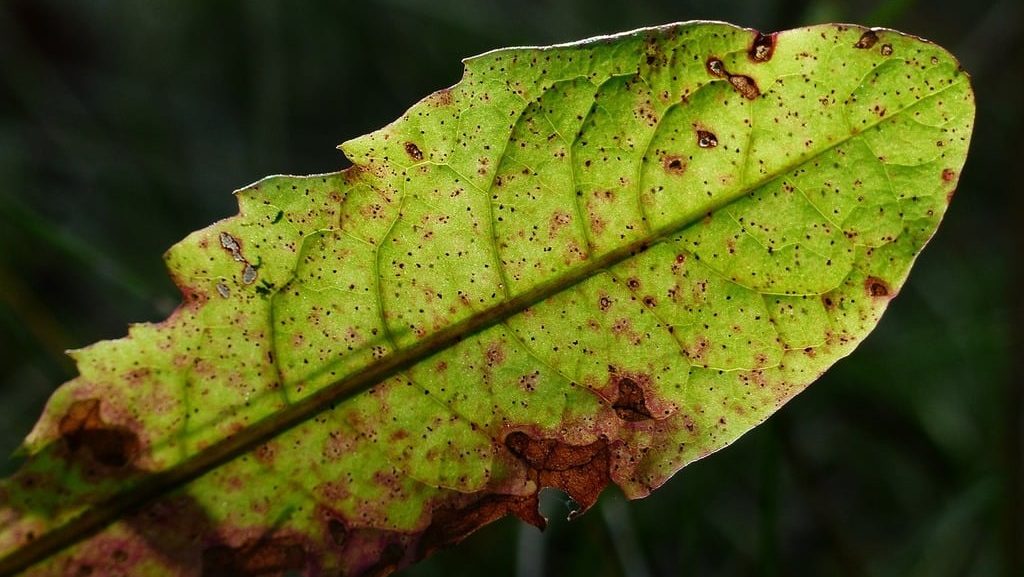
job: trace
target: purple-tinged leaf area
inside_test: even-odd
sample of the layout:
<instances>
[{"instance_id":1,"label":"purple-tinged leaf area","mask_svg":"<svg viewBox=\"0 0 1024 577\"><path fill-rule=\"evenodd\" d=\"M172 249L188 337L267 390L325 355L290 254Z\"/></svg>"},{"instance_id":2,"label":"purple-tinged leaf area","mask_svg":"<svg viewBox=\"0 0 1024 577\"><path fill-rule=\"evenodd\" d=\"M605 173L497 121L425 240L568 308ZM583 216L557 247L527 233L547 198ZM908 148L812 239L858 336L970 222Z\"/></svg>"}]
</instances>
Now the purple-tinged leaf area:
<instances>
[{"instance_id":1,"label":"purple-tinged leaf area","mask_svg":"<svg viewBox=\"0 0 1024 577\"><path fill-rule=\"evenodd\" d=\"M966 156L975 111L969 79L949 53L929 42L888 30L829 24L771 34L699 21L558 46L499 50L466 60L463 80L422 100L392 124L340 146L354 166L333 175L270 177L237 192L240 213L191 235L167 252L168 269L184 295L182 305L163 323L134 325L124 339L102 342L73 353L81 375L55 392L20 452L26 462L0 489L0 567L33 575L383 575L457 542L483 525L509 514L543 528L536 497L543 486L565 490L585 512L611 483L631 498L645 497L687 464L721 449L758 424L856 347L875 325L943 216ZM111 503L129 503L116 519L101 518ZM174 478L153 492L151 480Z\"/></svg>"}]
</instances>

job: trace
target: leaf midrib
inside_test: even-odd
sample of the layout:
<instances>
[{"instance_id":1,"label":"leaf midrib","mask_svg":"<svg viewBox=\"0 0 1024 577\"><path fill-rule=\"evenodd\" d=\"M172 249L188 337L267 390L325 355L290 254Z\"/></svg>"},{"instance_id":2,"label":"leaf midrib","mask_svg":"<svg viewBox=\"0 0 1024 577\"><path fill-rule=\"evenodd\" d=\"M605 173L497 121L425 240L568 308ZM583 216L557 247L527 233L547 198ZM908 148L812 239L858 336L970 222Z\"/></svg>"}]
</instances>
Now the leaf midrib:
<instances>
[{"instance_id":1,"label":"leaf midrib","mask_svg":"<svg viewBox=\"0 0 1024 577\"><path fill-rule=\"evenodd\" d=\"M135 484L91 506L82 514L54 530L48 532L0 559L0 575L14 575L99 532L112 523L301 424L402 371L565 290L640 253L697 222L705 215L722 209L785 174L866 132L901 115L923 101L961 85L961 80L927 94L908 105L829 144L750 184L722 196L698 214L683 217L651 230L646 236L596 257L556 278L541 284L437 332L366 367L358 373L340 379L289 406L263 418L237 433L213 444L173 467L143 477Z\"/></svg>"}]
</instances>

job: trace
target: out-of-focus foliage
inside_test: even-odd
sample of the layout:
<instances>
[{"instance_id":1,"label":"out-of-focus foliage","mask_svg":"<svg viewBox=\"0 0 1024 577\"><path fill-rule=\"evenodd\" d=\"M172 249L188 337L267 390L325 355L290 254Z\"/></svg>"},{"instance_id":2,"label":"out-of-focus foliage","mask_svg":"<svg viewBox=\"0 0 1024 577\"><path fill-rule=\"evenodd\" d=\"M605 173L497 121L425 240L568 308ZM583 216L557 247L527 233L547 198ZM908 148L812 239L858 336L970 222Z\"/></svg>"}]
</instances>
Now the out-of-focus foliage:
<instances>
[{"instance_id":1,"label":"out-of-focus foliage","mask_svg":"<svg viewBox=\"0 0 1024 577\"><path fill-rule=\"evenodd\" d=\"M1017 575L1021 568L1020 453L1021 399L1021 313L1010 288L1022 277L1014 215L1024 213L1013 169L1022 159L1020 101L1021 12L1014 2L844 4L836 2L601 4L579 1L560 4L422 2L393 0L361 3L307 3L298 11L281 2L139 3L9 2L0 7L0 361L0 451L15 448L54 385L73 376L61 350L120 335L127 321L162 318L178 300L161 267L160 252L188 231L233 212L233 201L221 192L271 172L308 173L339 169L336 141L383 125L424 93L452 84L461 73L458 57L509 44L544 44L674 20L712 17L772 31L827 20L891 26L929 38L952 50L973 74L979 112L972 154L946 222L877 332L861 347L862 362L842 363L778 416L715 459L694 465L663 488L658 500L622 506L618 494L606 494L600 514L582 518L569 534L559 522L541 538L508 522L480 533L452 554L443 554L407 572L415 575L512 574L543 566L550 575L690 574ZM554 495L549 504L557 518L566 507Z\"/></svg>"}]
</instances>

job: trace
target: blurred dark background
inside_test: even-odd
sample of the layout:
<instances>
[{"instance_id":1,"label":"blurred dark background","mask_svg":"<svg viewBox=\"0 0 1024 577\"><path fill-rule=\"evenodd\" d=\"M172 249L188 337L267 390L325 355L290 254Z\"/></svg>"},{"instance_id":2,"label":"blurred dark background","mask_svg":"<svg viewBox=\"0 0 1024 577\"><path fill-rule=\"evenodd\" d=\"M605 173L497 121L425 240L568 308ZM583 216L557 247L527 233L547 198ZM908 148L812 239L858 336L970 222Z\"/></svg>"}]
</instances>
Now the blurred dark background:
<instances>
[{"instance_id":1,"label":"blurred dark background","mask_svg":"<svg viewBox=\"0 0 1024 577\"><path fill-rule=\"evenodd\" d=\"M477 533L465 544L404 572L410 576L656 576L661 575L1024 576L1024 490L1021 473L1024 348L1022 192L1024 83L1024 14L1018 0L833 0L600 2L363 0L350 2L108 0L78 1L0 0L0 454L9 454L28 430L52 389L75 374L63 351L125 334L127 322L162 320L179 299L164 271L160 253L187 233L236 211L231 191L268 174L327 172L346 166L334 145L388 123L422 96L459 80L462 57L509 45L549 44L680 20L717 19L768 31L833 20L892 27L936 41L956 54L974 78L979 113L971 153L946 221L880 326L858 350L764 425L719 454L686 468L651 498L630 504L609 490L596 510L571 523L563 521L568 505L556 494L545 499L554 524L543 536L508 519Z\"/></svg>"}]
</instances>

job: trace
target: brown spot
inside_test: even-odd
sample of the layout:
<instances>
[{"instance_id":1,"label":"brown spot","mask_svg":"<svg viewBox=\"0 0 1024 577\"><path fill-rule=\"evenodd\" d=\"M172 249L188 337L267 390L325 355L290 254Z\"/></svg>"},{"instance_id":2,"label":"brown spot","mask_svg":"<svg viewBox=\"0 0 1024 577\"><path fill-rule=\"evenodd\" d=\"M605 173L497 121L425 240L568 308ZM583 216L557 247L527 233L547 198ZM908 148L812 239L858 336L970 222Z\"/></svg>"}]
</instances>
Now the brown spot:
<instances>
[{"instance_id":1,"label":"brown spot","mask_svg":"<svg viewBox=\"0 0 1024 577\"><path fill-rule=\"evenodd\" d=\"M253 453L256 460L263 464L268 466L273 464L276 452L274 446L270 443L264 443L256 448Z\"/></svg>"},{"instance_id":2,"label":"brown spot","mask_svg":"<svg viewBox=\"0 0 1024 577\"><path fill-rule=\"evenodd\" d=\"M893 48L891 44L883 44L880 49L880 54L887 57L893 54Z\"/></svg>"},{"instance_id":3,"label":"brown spot","mask_svg":"<svg viewBox=\"0 0 1024 577\"><path fill-rule=\"evenodd\" d=\"M710 57L706 62L706 68L711 75L716 77L723 78L726 74L725 67L721 60L716 57Z\"/></svg>"},{"instance_id":4,"label":"brown spot","mask_svg":"<svg viewBox=\"0 0 1024 577\"><path fill-rule=\"evenodd\" d=\"M552 214L549 225L549 231L552 236L556 235L559 230L565 226L571 223L572 219L571 215L566 212L561 211L557 211Z\"/></svg>"},{"instance_id":5,"label":"brown spot","mask_svg":"<svg viewBox=\"0 0 1024 577\"><path fill-rule=\"evenodd\" d=\"M864 32L857 42L854 44L854 48L863 49L868 49L874 46L878 40L877 34L872 29Z\"/></svg>"},{"instance_id":6,"label":"brown spot","mask_svg":"<svg viewBox=\"0 0 1024 577\"><path fill-rule=\"evenodd\" d=\"M712 132L704 130L696 130L697 143L700 148L712 148L717 147L718 143L717 136Z\"/></svg>"},{"instance_id":7,"label":"brown spot","mask_svg":"<svg viewBox=\"0 0 1024 577\"><path fill-rule=\"evenodd\" d=\"M626 285L632 290L638 290L641 285L640 280L634 277L628 279Z\"/></svg>"},{"instance_id":8,"label":"brown spot","mask_svg":"<svg viewBox=\"0 0 1024 577\"><path fill-rule=\"evenodd\" d=\"M870 296L875 297L888 297L890 294L890 288L886 282L876 277L870 276L864 282L865 289Z\"/></svg>"},{"instance_id":9,"label":"brown spot","mask_svg":"<svg viewBox=\"0 0 1024 577\"><path fill-rule=\"evenodd\" d=\"M488 348L486 352L487 364L491 366L497 365L503 363L505 359L505 353L502 347L499 343L492 343Z\"/></svg>"},{"instance_id":10,"label":"brown spot","mask_svg":"<svg viewBox=\"0 0 1024 577\"><path fill-rule=\"evenodd\" d=\"M680 156L665 156L662 161L664 170L669 173L679 175L685 173L686 169L686 163Z\"/></svg>"},{"instance_id":11,"label":"brown spot","mask_svg":"<svg viewBox=\"0 0 1024 577\"><path fill-rule=\"evenodd\" d=\"M306 565L306 551L298 542L287 538L270 538L248 543L236 548L223 545L214 545L204 550L202 556L202 577L247 577L276 574L304 569Z\"/></svg>"},{"instance_id":12,"label":"brown spot","mask_svg":"<svg viewBox=\"0 0 1024 577\"><path fill-rule=\"evenodd\" d=\"M684 426L688 432L692 433L695 431L696 427L695 423L690 415L684 414L682 417Z\"/></svg>"},{"instance_id":13,"label":"brown spot","mask_svg":"<svg viewBox=\"0 0 1024 577\"><path fill-rule=\"evenodd\" d=\"M437 106L446 106L452 103L452 97L450 87L436 91L427 98L428 102Z\"/></svg>"},{"instance_id":14,"label":"brown spot","mask_svg":"<svg viewBox=\"0 0 1024 577\"><path fill-rule=\"evenodd\" d=\"M606 295L602 295L599 297L598 304L599 310L604 311L608 310L612 304L612 300Z\"/></svg>"},{"instance_id":15,"label":"brown spot","mask_svg":"<svg viewBox=\"0 0 1024 577\"><path fill-rule=\"evenodd\" d=\"M95 462L106 467L121 468L133 461L138 455L140 448L139 439L133 431L121 426L111 425L103 421L101 414L101 402L97 399L87 399L74 402L60 421L58 431L72 454L79 455L87 455Z\"/></svg>"},{"instance_id":16,"label":"brown spot","mask_svg":"<svg viewBox=\"0 0 1024 577\"><path fill-rule=\"evenodd\" d=\"M836 304L834 300L831 296L827 295L822 295L822 302L826 310L832 310L835 308Z\"/></svg>"},{"instance_id":17,"label":"brown spot","mask_svg":"<svg viewBox=\"0 0 1024 577\"><path fill-rule=\"evenodd\" d=\"M956 171L950 168L944 168L941 174L942 180L945 182L952 182L956 177Z\"/></svg>"},{"instance_id":18,"label":"brown spot","mask_svg":"<svg viewBox=\"0 0 1024 577\"><path fill-rule=\"evenodd\" d=\"M745 98L749 100L756 99L760 94L759 88L751 77L743 75L729 75L728 79L731 85Z\"/></svg>"},{"instance_id":19,"label":"brown spot","mask_svg":"<svg viewBox=\"0 0 1024 577\"><path fill-rule=\"evenodd\" d=\"M777 33L774 33L766 35L758 32L748 52L749 58L755 62L766 62L770 60L774 51L777 37Z\"/></svg>"},{"instance_id":20,"label":"brown spot","mask_svg":"<svg viewBox=\"0 0 1024 577\"><path fill-rule=\"evenodd\" d=\"M685 352L689 359L696 361L704 362L707 353L710 347L710 343L706 337L701 337L691 346L686 348Z\"/></svg>"},{"instance_id":21,"label":"brown spot","mask_svg":"<svg viewBox=\"0 0 1024 577\"><path fill-rule=\"evenodd\" d=\"M405 151L410 158L417 162L422 161L424 157L422 152L416 144L412 142L405 142L404 147Z\"/></svg>"},{"instance_id":22,"label":"brown spot","mask_svg":"<svg viewBox=\"0 0 1024 577\"><path fill-rule=\"evenodd\" d=\"M618 417L625 421L633 422L652 419L652 415L646 405L643 390L634 380L627 377L623 377L618 379L618 396L612 407Z\"/></svg>"}]
</instances>

